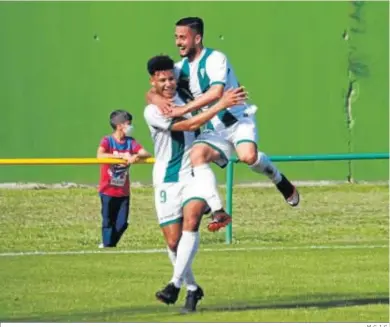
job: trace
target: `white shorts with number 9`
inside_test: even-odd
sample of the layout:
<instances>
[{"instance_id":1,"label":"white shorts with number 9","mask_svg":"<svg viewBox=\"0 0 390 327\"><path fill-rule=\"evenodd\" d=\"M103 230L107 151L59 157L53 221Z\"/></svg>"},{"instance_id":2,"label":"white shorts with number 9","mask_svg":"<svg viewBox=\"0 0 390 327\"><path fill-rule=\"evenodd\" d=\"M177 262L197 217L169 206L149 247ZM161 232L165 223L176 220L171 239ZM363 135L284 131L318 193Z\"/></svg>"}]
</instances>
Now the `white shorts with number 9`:
<instances>
[{"instance_id":1,"label":"white shorts with number 9","mask_svg":"<svg viewBox=\"0 0 390 327\"><path fill-rule=\"evenodd\" d=\"M179 182L173 183L165 183L155 186L155 205L158 221L161 228L167 225L176 223L181 222L183 216L182 213L183 204L184 204L189 200L194 198L198 199L198 197L193 196L189 183Z\"/></svg>"}]
</instances>

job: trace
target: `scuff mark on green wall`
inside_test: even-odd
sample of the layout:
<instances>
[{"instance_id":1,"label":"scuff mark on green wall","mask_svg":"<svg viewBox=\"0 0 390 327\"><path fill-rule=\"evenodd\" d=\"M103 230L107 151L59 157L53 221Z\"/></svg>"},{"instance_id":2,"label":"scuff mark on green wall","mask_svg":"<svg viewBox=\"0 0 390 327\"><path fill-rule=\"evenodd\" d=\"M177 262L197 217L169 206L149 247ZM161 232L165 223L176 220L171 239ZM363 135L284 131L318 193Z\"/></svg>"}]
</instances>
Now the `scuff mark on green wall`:
<instances>
[{"instance_id":1,"label":"scuff mark on green wall","mask_svg":"<svg viewBox=\"0 0 390 327\"><path fill-rule=\"evenodd\" d=\"M345 102L344 107L348 132L348 152L353 154L353 144L352 133L355 123L352 104L357 100L359 92L359 78L365 78L369 77L369 72L368 65L364 64L364 60L359 52L360 51L353 41L358 34L362 34L366 32L366 25L363 16L364 1L351 1L352 13L349 15L350 27L344 31L343 36L344 40L348 43L348 69L347 73L348 79L348 85L345 97ZM352 167L352 162L348 161L348 182L354 182Z\"/></svg>"}]
</instances>

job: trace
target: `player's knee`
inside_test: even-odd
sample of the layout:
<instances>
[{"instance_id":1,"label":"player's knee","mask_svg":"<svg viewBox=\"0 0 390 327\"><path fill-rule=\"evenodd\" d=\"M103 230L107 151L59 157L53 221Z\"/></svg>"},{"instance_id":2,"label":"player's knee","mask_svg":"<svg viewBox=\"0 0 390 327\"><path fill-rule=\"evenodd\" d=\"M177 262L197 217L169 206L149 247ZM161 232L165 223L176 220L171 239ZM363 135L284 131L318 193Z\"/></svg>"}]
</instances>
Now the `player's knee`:
<instances>
[{"instance_id":1,"label":"player's knee","mask_svg":"<svg viewBox=\"0 0 390 327\"><path fill-rule=\"evenodd\" d=\"M256 144L252 142L244 142L237 145L236 149L237 155L240 161L245 163L249 165L252 165L257 161L258 157L258 153Z\"/></svg>"},{"instance_id":2,"label":"player's knee","mask_svg":"<svg viewBox=\"0 0 390 327\"><path fill-rule=\"evenodd\" d=\"M187 214L184 218L183 226L183 230L188 231L198 231L200 223L201 215L203 215L199 212L197 212L195 213Z\"/></svg>"},{"instance_id":3,"label":"player's knee","mask_svg":"<svg viewBox=\"0 0 390 327\"><path fill-rule=\"evenodd\" d=\"M250 151L248 152L239 154L238 156L240 161L245 163L249 165L253 165L257 160L257 152L255 151Z\"/></svg>"},{"instance_id":4,"label":"player's knee","mask_svg":"<svg viewBox=\"0 0 390 327\"><path fill-rule=\"evenodd\" d=\"M180 240L174 239L170 239L169 241L168 239L167 245L171 251L176 252L178 244L178 241Z\"/></svg>"}]
</instances>

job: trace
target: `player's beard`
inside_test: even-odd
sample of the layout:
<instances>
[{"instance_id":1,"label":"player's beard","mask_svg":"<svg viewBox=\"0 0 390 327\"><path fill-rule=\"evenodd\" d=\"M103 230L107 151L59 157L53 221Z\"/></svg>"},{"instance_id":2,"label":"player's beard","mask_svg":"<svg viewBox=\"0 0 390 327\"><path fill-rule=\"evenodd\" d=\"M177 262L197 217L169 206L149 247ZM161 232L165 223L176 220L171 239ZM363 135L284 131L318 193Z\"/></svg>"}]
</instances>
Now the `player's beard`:
<instances>
[{"instance_id":1,"label":"player's beard","mask_svg":"<svg viewBox=\"0 0 390 327\"><path fill-rule=\"evenodd\" d=\"M195 57L196 53L196 49L195 47L191 47L188 51L186 55L182 57L188 57L186 58L193 59Z\"/></svg>"}]
</instances>

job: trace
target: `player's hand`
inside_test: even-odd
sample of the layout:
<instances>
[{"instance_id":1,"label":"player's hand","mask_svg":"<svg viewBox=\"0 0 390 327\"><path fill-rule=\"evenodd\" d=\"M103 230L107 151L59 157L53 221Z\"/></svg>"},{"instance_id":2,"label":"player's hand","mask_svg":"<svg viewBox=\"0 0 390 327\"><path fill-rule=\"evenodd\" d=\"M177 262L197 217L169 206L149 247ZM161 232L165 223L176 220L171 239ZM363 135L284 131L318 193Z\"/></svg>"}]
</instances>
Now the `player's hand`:
<instances>
[{"instance_id":1,"label":"player's hand","mask_svg":"<svg viewBox=\"0 0 390 327\"><path fill-rule=\"evenodd\" d=\"M164 114L167 117L173 118L180 117L184 116L187 112L186 110L187 110L186 106L173 106L171 112Z\"/></svg>"},{"instance_id":2,"label":"player's hand","mask_svg":"<svg viewBox=\"0 0 390 327\"><path fill-rule=\"evenodd\" d=\"M168 99L161 97L156 97L156 101L158 99L155 104L158 108L161 113L161 114L166 115L170 114L174 105L172 99Z\"/></svg>"},{"instance_id":3,"label":"player's hand","mask_svg":"<svg viewBox=\"0 0 390 327\"><path fill-rule=\"evenodd\" d=\"M244 87L237 87L239 88L230 89L224 92L222 96L219 101L225 108L230 107L236 105L242 104L247 100L248 96L247 92L245 91Z\"/></svg>"}]
</instances>

